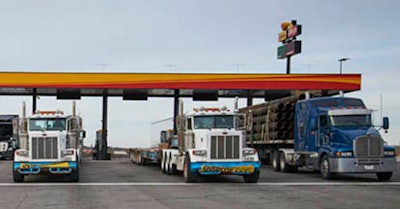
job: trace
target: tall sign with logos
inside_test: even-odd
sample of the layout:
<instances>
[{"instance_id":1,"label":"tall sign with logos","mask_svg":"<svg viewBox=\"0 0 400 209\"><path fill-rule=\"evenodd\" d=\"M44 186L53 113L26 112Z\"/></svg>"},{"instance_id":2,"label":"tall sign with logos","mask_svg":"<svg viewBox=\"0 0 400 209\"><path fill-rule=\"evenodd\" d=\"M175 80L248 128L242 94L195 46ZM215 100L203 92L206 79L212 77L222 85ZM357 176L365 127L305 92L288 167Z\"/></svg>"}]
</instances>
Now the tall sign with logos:
<instances>
[{"instance_id":1,"label":"tall sign with logos","mask_svg":"<svg viewBox=\"0 0 400 209\"><path fill-rule=\"evenodd\" d=\"M287 62L286 73L290 75L290 60L291 56L301 53L301 41L296 39L297 35L301 35L302 29L301 25L298 25L296 20L292 20L291 22L282 22L281 24L281 28L283 30L279 33L278 40L283 44L277 48L277 57L278 59L282 59L286 58Z\"/></svg>"}]
</instances>

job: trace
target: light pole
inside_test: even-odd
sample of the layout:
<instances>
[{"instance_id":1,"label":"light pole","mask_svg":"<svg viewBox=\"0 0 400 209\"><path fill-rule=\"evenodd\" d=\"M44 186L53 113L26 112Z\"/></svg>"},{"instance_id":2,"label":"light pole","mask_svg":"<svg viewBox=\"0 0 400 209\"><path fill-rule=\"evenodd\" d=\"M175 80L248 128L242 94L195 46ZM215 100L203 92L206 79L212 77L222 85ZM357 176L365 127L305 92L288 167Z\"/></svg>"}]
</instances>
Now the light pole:
<instances>
[{"instance_id":1,"label":"light pole","mask_svg":"<svg viewBox=\"0 0 400 209\"><path fill-rule=\"evenodd\" d=\"M342 74L342 62L349 60L351 59L349 58L342 58L338 60L340 63L340 74Z\"/></svg>"}]
</instances>

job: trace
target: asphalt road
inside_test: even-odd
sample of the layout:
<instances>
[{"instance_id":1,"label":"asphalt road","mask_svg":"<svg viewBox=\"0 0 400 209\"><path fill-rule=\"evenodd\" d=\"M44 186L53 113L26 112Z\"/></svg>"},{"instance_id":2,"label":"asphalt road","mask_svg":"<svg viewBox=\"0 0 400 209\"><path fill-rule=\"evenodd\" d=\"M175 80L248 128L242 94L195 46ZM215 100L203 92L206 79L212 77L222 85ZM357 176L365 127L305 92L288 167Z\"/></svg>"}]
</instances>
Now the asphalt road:
<instances>
[{"instance_id":1,"label":"asphalt road","mask_svg":"<svg viewBox=\"0 0 400 209\"><path fill-rule=\"evenodd\" d=\"M98 161L86 160L81 163L80 183L69 183L61 176L54 177L44 176L29 176L24 183L15 184L12 180L11 169L11 161L0 161L0 208L107 208L155 208L159 209L170 208L178 209L193 208L303 208L311 209L318 208L400 208L400 172L395 173L390 182L378 182L374 174L350 175L341 175L337 179L328 181L321 179L320 175L310 170L301 170L297 173L280 173L272 171L270 166L262 166L260 182L256 184L246 184L241 177L235 176L205 177L200 179L199 183L185 184L181 175L163 175L157 166L140 166L133 164L127 159L118 159L110 161Z\"/></svg>"}]
</instances>

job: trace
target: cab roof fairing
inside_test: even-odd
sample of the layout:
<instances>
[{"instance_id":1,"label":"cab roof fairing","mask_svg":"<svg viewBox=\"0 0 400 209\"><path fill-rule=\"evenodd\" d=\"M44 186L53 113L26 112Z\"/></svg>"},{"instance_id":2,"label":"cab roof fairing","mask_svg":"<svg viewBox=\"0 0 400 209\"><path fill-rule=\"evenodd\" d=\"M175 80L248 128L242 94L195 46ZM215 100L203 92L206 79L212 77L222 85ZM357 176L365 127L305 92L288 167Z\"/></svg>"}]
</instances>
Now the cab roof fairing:
<instances>
[{"instance_id":1,"label":"cab roof fairing","mask_svg":"<svg viewBox=\"0 0 400 209\"><path fill-rule=\"evenodd\" d=\"M363 109L359 107L352 107L354 108L342 109L330 109L327 111L328 115L332 116L349 115L371 115L373 111L369 109Z\"/></svg>"}]
</instances>

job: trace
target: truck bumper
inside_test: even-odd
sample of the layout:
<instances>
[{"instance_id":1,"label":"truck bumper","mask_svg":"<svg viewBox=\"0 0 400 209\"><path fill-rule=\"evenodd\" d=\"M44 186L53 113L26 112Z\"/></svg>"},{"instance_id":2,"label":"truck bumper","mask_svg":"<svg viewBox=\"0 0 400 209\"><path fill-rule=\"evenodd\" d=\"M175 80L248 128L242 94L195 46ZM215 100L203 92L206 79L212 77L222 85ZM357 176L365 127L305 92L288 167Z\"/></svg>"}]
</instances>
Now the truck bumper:
<instances>
[{"instance_id":1,"label":"truck bumper","mask_svg":"<svg viewBox=\"0 0 400 209\"><path fill-rule=\"evenodd\" d=\"M393 172L397 170L396 158L382 158L371 160L370 162L366 161L361 161L360 159L354 158L331 158L329 159L330 165L330 171L332 172L345 173L366 173L389 172Z\"/></svg>"},{"instance_id":2,"label":"truck bumper","mask_svg":"<svg viewBox=\"0 0 400 209\"><path fill-rule=\"evenodd\" d=\"M241 175L245 175L250 174L255 172L259 172L260 168L260 163L258 162L195 162L191 163L191 171L193 172L197 172L203 175L215 175L226 174Z\"/></svg>"},{"instance_id":3,"label":"truck bumper","mask_svg":"<svg viewBox=\"0 0 400 209\"><path fill-rule=\"evenodd\" d=\"M53 174L68 174L75 170L77 170L78 166L78 162L69 161L67 162L14 162L13 165L13 170L25 175L32 174L48 173Z\"/></svg>"}]
</instances>

